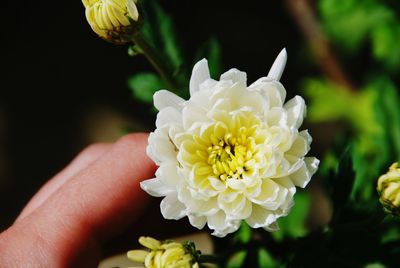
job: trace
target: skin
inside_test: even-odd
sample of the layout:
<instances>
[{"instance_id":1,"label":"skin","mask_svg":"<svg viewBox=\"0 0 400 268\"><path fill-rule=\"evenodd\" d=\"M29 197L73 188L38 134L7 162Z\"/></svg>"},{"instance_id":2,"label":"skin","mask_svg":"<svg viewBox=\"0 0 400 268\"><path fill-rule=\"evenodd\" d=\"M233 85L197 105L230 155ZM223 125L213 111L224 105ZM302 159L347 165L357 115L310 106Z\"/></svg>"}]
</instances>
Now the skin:
<instances>
[{"instance_id":1,"label":"skin","mask_svg":"<svg viewBox=\"0 0 400 268\"><path fill-rule=\"evenodd\" d=\"M123 137L114 144L94 144L84 150L63 170L42 187L26 206L12 226L0 234L0 267L97 267L101 254L102 245L110 238L126 229L140 214L148 199L146 194L140 188L139 184L141 180L151 178L156 170L154 163L146 156L145 150L148 134L131 134Z\"/></svg>"}]
</instances>

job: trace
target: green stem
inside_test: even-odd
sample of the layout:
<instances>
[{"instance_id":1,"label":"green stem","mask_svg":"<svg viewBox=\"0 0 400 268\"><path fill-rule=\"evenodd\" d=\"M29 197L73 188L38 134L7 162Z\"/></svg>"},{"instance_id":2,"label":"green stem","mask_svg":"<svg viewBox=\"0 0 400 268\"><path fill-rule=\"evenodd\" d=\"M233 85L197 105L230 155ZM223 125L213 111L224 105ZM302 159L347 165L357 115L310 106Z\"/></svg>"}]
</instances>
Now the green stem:
<instances>
[{"instance_id":1,"label":"green stem","mask_svg":"<svg viewBox=\"0 0 400 268\"><path fill-rule=\"evenodd\" d=\"M219 262L219 258L217 256L213 255L205 254L201 254L203 255L200 255L199 259L199 263L217 263Z\"/></svg>"},{"instance_id":2,"label":"green stem","mask_svg":"<svg viewBox=\"0 0 400 268\"><path fill-rule=\"evenodd\" d=\"M172 71L162 58L158 55L154 48L144 39L138 30L132 37L132 41L142 50L145 56L152 65L156 70L161 77L166 83L169 90L174 92L178 92L178 87L176 82L172 75Z\"/></svg>"}]
</instances>

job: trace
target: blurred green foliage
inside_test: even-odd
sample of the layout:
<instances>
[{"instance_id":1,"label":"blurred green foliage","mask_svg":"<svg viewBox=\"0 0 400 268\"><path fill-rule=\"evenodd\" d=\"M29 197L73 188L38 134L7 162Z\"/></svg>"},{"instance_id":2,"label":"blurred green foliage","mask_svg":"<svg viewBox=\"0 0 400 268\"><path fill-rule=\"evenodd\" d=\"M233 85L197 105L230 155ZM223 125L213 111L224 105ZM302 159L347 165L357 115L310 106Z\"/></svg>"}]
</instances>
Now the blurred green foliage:
<instances>
[{"instance_id":1,"label":"blurred green foliage","mask_svg":"<svg viewBox=\"0 0 400 268\"><path fill-rule=\"evenodd\" d=\"M357 52L364 43L369 42L371 47L371 54L375 60L383 64L384 67L391 71L396 72L400 66L400 51L397 46L400 42L400 20L398 14L388 5L384 1L376 0L348 0L344 1L332 0L319 0L318 5L324 29L331 39L341 51L351 55Z\"/></svg>"},{"instance_id":2,"label":"blurred green foliage","mask_svg":"<svg viewBox=\"0 0 400 268\"><path fill-rule=\"evenodd\" d=\"M282 241L285 237L296 238L303 236L307 234L306 221L308 217L311 201L310 197L308 192L301 191L296 193L294 197L294 205L291 210L289 214L285 217L278 219L279 226L279 230L272 233L273 238L278 241Z\"/></svg>"}]
</instances>

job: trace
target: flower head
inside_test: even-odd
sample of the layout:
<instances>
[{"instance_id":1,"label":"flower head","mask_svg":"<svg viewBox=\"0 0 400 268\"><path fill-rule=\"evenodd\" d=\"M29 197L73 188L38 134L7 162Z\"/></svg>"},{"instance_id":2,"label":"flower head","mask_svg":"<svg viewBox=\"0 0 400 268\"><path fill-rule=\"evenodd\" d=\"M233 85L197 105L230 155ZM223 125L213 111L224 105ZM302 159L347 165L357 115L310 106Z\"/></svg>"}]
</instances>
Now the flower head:
<instances>
[{"instance_id":1,"label":"flower head","mask_svg":"<svg viewBox=\"0 0 400 268\"><path fill-rule=\"evenodd\" d=\"M86 18L94 32L102 38L113 43L125 43L131 40L130 36L133 34L132 22L138 21L139 15L135 0L82 0L83 3L86 9Z\"/></svg>"},{"instance_id":2,"label":"flower head","mask_svg":"<svg viewBox=\"0 0 400 268\"><path fill-rule=\"evenodd\" d=\"M144 264L146 268L198 268L199 266L197 260L199 256L199 252L195 250L194 244L190 242L187 242L183 244L171 241L162 242L153 238L149 237L140 237L138 242L149 250L134 250L128 251L127 256L130 260L138 262Z\"/></svg>"},{"instance_id":3,"label":"flower head","mask_svg":"<svg viewBox=\"0 0 400 268\"><path fill-rule=\"evenodd\" d=\"M380 201L386 210L394 215L400 216L400 168L398 167L398 163L393 163L390 167L388 172L380 177L378 180L377 190L380 196Z\"/></svg>"},{"instance_id":4,"label":"flower head","mask_svg":"<svg viewBox=\"0 0 400 268\"><path fill-rule=\"evenodd\" d=\"M191 224L198 228L202 228L207 224L210 229L214 230L213 234L221 237L238 229L243 219L253 228L261 227L271 231L277 229L276 220L280 217L287 215L293 203L296 186L305 187L317 169L319 161L313 157L305 157L309 149L311 138L307 131L298 131L306 112L304 100L298 95L284 104L286 92L279 80L286 62L286 53L284 49L276 59L267 77L263 77L249 86L246 85L246 74L234 68L221 75L219 82L210 78L207 61L203 59L194 66L190 83L190 99L186 101L166 90L158 91L154 96L155 107L159 110L156 122L156 130L150 134L147 152L159 167L156 173L156 178L142 182L141 187L152 196L165 197L161 203L161 214L168 219L179 219L187 215Z\"/></svg>"}]
</instances>

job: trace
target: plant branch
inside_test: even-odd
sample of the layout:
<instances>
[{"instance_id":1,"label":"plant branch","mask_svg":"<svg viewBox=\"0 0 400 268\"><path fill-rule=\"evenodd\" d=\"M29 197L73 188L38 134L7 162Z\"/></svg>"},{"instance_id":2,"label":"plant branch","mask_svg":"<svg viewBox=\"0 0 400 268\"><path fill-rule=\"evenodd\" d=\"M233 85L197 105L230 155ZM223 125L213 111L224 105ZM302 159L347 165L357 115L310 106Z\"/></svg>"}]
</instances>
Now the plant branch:
<instances>
[{"instance_id":1,"label":"plant branch","mask_svg":"<svg viewBox=\"0 0 400 268\"><path fill-rule=\"evenodd\" d=\"M141 33L138 31L132 36L132 40L142 51L145 56L155 69L167 85L168 89L173 92L178 92L178 87L177 83L172 75L172 71L162 58L158 54L152 46L143 38Z\"/></svg>"},{"instance_id":2,"label":"plant branch","mask_svg":"<svg viewBox=\"0 0 400 268\"><path fill-rule=\"evenodd\" d=\"M354 91L357 89L346 75L341 65L334 55L327 38L324 34L311 6L310 0L286 0L287 7L309 44L317 59L321 69L328 78L344 87L346 90Z\"/></svg>"}]
</instances>

